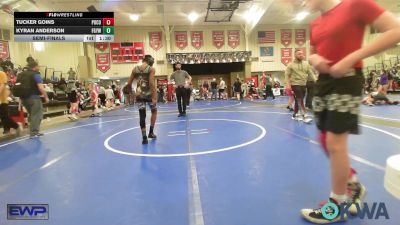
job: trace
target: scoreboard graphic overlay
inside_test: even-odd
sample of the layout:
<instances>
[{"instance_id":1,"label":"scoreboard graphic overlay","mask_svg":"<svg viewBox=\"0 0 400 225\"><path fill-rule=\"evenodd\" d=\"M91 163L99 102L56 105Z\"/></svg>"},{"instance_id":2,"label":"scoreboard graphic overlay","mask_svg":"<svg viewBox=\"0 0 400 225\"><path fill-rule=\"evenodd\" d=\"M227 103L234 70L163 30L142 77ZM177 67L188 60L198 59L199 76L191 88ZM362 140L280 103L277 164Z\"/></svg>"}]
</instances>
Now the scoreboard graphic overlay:
<instances>
[{"instance_id":1,"label":"scoreboard graphic overlay","mask_svg":"<svg viewBox=\"0 0 400 225\"><path fill-rule=\"evenodd\" d=\"M19 42L114 42L114 12L15 12L14 17L14 41Z\"/></svg>"}]
</instances>

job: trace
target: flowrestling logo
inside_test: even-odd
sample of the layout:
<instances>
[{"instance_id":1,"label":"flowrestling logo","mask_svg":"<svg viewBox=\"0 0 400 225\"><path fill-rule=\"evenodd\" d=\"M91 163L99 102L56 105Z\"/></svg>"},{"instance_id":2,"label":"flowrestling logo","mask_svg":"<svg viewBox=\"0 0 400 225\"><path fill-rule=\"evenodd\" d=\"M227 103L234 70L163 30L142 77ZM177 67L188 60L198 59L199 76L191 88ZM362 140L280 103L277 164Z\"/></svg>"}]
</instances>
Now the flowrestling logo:
<instances>
[{"instance_id":1,"label":"flowrestling logo","mask_svg":"<svg viewBox=\"0 0 400 225\"><path fill-rule=\"evenodd\" d=\"M328 202L321 208L322 214L325 219L332 220L340 216L343 221L346 214L348 218L349 216L358 217L361 219L372 219L376 220L381 219L390 219L385 203L379 202L373 202L372 206L366 203L359 204L355 203L357 210L357 215L351 215L349 211L352 204L344 203L339 206L331 202Z\"/></svg>"},{"instance_id":2,"label":"flowrestling logo","mask_svg":"<svg viewBox=\"0 0 400 225\"><path fill-rule=\"evenodd\" d=\"M8 204L7 207L7 219L10 220L48 220L49 218L49 205L47 204Z\"/></svg>"}]
</instances>

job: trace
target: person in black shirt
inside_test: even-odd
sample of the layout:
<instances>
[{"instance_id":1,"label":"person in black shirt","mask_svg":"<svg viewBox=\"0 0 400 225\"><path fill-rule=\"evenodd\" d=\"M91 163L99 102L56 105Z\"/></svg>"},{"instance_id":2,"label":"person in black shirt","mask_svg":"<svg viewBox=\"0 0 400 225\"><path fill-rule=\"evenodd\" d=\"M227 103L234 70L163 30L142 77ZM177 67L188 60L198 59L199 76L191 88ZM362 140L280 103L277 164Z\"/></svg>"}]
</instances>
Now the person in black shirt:
<instances>
[{"instance_id":1,"label":"person in black shirt","mask_svg":"<svg viewBox=\"0 0 400 225\"><path fill-rule=\"evenodd\" d=\"M215 78L214 77L211 83L211 89L212 93L211 100L213 99L217 100L217 89L218 83L217 83Z\"/></svg>"},{"instance_id":2,"label":"person in black shirt","mask_svg":"<svg viewBox=\"0 0 400 225\"><path fill-rule=\"evenodd\" d=\"M234 91L237 97L238 101L242 100L241 99L240 96L241 98L241 85L242 85L238 77L236 80L236 82L235 80L233 87L234 85Z\"/></svg>"},{"instance_id":3,"label":"person in black shirt","mask_svg":"<svg viewBox=\"0 0 400 225\"><path fill-rule=\"evenodd\" d=\"M208 81L204 81L203 86L202 84L203 92L203 96L206 101L208 98L209 86Z\"/></svg>"},{"instance_id":4,"label":"person in black shirt","mask_svg":"<svg viewBox=\"0 0 400 225\"><path fill-rule=\"evenodd\" d=\"M160 84L158 88L158 102L163 102L164 104L164 88L163 84Z\"/></svg>"}]
</instances>

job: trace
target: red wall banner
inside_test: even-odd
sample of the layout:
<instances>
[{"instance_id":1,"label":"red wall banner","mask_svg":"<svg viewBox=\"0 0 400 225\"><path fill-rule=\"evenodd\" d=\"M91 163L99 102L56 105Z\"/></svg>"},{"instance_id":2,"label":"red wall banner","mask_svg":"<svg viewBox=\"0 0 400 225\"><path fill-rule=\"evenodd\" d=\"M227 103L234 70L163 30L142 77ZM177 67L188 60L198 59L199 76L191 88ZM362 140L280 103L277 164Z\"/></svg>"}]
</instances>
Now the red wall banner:
<instances>
[{"instance_id":1,"label":"red wall banner","mask_svg":"<svg viewBox=\"0 0 400 225\"><path fill-rule=\"evenodd\" d=\"M0 58L5 59L9 58L10 57L9 46L8 42L6 41L0 41Z\"/></svg>"},{"instance_id":2,"label":"red wall banner","mask_svg":"<svg viewBox=\"0 0 400 225\"><path fill-rule=\"evenodd\" d=\"M236 30L231 30L229 31L228 32L228 46L229 46L234 49L238 46L240 45L240 31Z\"/></svg>"},{"instance_id":3,"label":"red wall banner","mask_svg":"<svg viewBox=\"0 0 400 225\"><path fill-rule=\"evenodd\" d=\"M97 69L104 73L108 71L110 68L110 55L107 53L99 53L97 54L96 55L96 65Z\"/></svg>"},{"instance_id":4,"label":"red wall banner","mask_svg":"<svg viewBox=\"0 0 400 225\"><path fill-rule=\"evenodd\" d=\"M281 48L281 61L284 65L288 65L292 60L292 48Z\"/></svg>"},{"instance_id":5,"label":"red wall banner","mask_svg":"<svg viewBox=\"0 0 400 225\"><path fill-rule=\"evenodd\" d=\"M281 44L285 46L285 47L289 46L292 42L292 30L290 29L282 29L281 32Z\"/></svg>"},{"instance_id":6,"label":"red wall banner","mask_svg":"<svg viewBox=\"0 0 400 225\"><path fill-rule=\"evenodd\" d=\"M187 32L185 31L176 31L175 34L175 39L176 47L177 47L182 50L186 48L188 44L188 39Z\"/></svg>"},{"instance_id":7,"label":"red wall banner","mask_svg":"<svg viewBox=\"0 0 400 225\"><path fill-rule=\"evenodd\" d=\"M295 40L296 44L301 46L301 45L305 44L306 40L306 30L304 29L296 29L295 32Z\"/></svg>"},{"instance_id":8,"label":"red wall banner","mask_svg":"<svg viewBox=\"0 0 400 225\"><path fill-rule=\"evenodd\" d=\"M149 32L149 43L150 47L156 51L157 51L163 46L162 41L162 32Z\"/></svg>"},{"instance_id":9,"label":"red wall banner","mask_svg":"<svg viewBox=\"0 0 400 225\"><path fill-rule=\"evenodd\" d=\"M219 49L224 46L225 42L224 31L212 31L212 37L213 45L218 49Z\"/></svg>"},{"instance_id":10,"label":"red wall banner","mask_svg":"<svg viewBox=\"0 0 400 225\"><path fill-rule=\"evenodd\" d=\"M203 46L204 41L203 40L203 32L201 31L192 31L191 34L191 43L194 48L199 49Z\"/></svg>"}]
</instances>

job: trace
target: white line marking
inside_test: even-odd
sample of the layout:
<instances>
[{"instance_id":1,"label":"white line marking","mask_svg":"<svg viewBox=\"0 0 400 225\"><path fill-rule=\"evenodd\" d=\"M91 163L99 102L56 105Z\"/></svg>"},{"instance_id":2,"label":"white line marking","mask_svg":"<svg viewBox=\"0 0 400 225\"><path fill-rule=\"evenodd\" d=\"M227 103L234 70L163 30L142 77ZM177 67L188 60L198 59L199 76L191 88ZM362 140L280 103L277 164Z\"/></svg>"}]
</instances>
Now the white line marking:
<instances>
[{"instance_id":1,"label":"white line marking","mask_svg":"<svg viewBox=\"0 0 400 225\"><path fill-rule=\"evenodd\" d=\"M388 135L393 137L399 140L400 140L400 136L397 135L387 131L371 126L363 124L360 124L361 126L369 128L373 130L375 130Z\"/></svg>"},{"instance_id":2,"label":"white line marking","mask_svg":"<svg viewBox=\"0 0 400 225\"><path fill-rule=\"evenodd\" d=\"M48 167L49 167L57 162L63 158L64 158L65 155L61 155L63 156L60 156L48 162L41 167L40 168L40 169L44 169Z\"/></svg>"},{"instance_id":3,"label":"white line marking","mask_svg":"<svg viewBox=\"0 0 400 225\"><path fill-rule=\"evenodd\" d=\"M204 220L202 207L201 198L199 187L198 176L197 169L194 161L192 157L191 156L189 160L190 166L191 176L192 198L190 198L191 203L189 208L190 220L190 225L204 225Z\"/></svg>"},{"instance_id":4,"label":"white line marking","mask_svg":"<svg viewBox=\"0 0 400 225\"><path fill-rule=\"evenodd\" d=\"M204 108L191 108L191 110L201 111L204 110L214 109L223 108L227 108L237 106L242 104L242 102L239 102L239 103L231 105L223 106L219 106ZM128 109L130 108L125 108L124 111L131 112L137 112L135 109L135 111ZM167 110L165 111L159 111L162 112L177 112L177 110Z\"/></svg>"},{"instance_id":5,"label":"white line marking","mask_svg":"<svg viewBox=\"0 0 400 225\"><path fill-rule=\"evenodd\" d=\"M198 176L196 165L196 164L192 156L189 156L189 166L190 172L191 184L189 184L191 188L191 195L189 207L189 216L190 214L189 220L190 218L189 224L192 225L204 225L204 221L203 214L201 199L199 187ZM187 136L188 152L191 153L192 151L192 147L191 136L189 135ZM187 133L189 133L188 128L189 130L189 124L190 120L187 120L186 125L186 129Z\"/></svg>"},{"instance_id":6,"label":"white line marking","mask_svg":"<svg viewBox=\"0 0 400 225\"><path fill-rule=\"evenodd\" d=\"M193 135L206 134L210 132L200 132L198 133L190 133Z\"/></svg>"},{"instance_id":7,"label":"white line marking","mask_svg":"<svg viewBox=\"0 0 400 225\"><path fill-rule=\"evenodd\" d=\"M223 119L192 119L191 121L226 121L243 123L253 125L257 127L261 130L261 134L253 140L237 145L229 147L219 149L215 149L206 151L189 153L173 154L152 154L134 153L115 149L109 145L110 140L116 136L120 134L134 129L138 129L140 127L129 128L116 133L107 138L104 142L104 146L110 151L120 154L132 156L149 157L182 157L198 155L202 155L215 153L232 150L240 148L254 143L262 139L266 134L265 128L258 124L246 121L239 120ZM157 123L158 124L163 124L179 122L184 122L184 120L179 120L175 121L169 121Z\"/></svg>"},{"instance_id":8,"label":"white line marking","mask_svg":"<svg viewBox=\"0 0 400 225\"><path fill-rule=\"evenodd\" d=\"M105 121L104 122L102 121L100 122L87 124L83 125L75 126L67 128L57 130L48 132L43 133L46 134L44 135L56 133L73 129L80 128L88 126L91 126L101 124L116 122L121 121L127 120L131 120L139 117L133 117L135 118L130 118L120 119ZM29 140L29 137L27 136L1 145L0 144L0 148L3 147L19 142L26 140Z\"/></svg>"},{"instance_id":9,"label":"white line marking","mask_svg":"<svg viewBox=\"0 0 400 225\"><path fill-rule=\"evenodd\" d=\"M186 133L186 131L169 131L171 132L167 132L172 134L177 133Z\"/></svg>"},{"instance_id":10,"label":"white line marking","mask_svg":"<svg viewBox=\"0 0 400 225\"><path fill-rule=\"evenodd\" d=\"M51 134L69 130L72 129L78 128L95 125L106 123L110 123L115 122L127 120L131 120L134 118L127 118L123 119L120 119L94 123L71 127L50 132L44 133L47 134ZM250 112L266 114L273 114L288 115L292 113L273 112L259 111L214 111L212 112L190 112L198 114L203 113L246 113ZM399 136L387 131L370 126L364 124L360 124L360 125L383 133L393 137L399 140L400 140ZM0 148L20 142L30 139L24 137L1 145L0 144ZM310 142L314 144L318 144L319 143L313 140L309 140ZM370 165L375 168L384 168L378 164L377 167ZM364 164L368 165L370 164L364 163L365 162L370 162L367 160L363 159ZM355 161L357 156L353 155ZM181 154L180 154L177 156L186 156ZM202 152L201 152L197 155L201 155ZM159 157L164 157L163 155ZM148 156L146 155L141 155L144 156ZM125 153L120 153L123 154Z\"/></svg>"},{"instance_id":11,"label":"white line marking","mask_svg":"<svg viewBox=\"0 0 400 225\"><path fill-rule=\"evenodd\" d=\"M187 134L185 133L183 134L176 134L166 135L170 137L177 136L184 136Z\"/></svg>"},{"instance_id":12,"label":"white line marking","mask_svg":"<svg viewBox=\"0 0 400 225\"><path fill-rule=\"evenodd\" d=\"M382 171L385 171L385 168L379 165L365 159L355 155L351 154L349 154L349 157L354 160L364 164L372 167Z\"/></svg>"},{"instance_id":13,"label":"white line marking","mask_svg":"<svg viewBox=\"0 0 400 225\"><path fill-rule=\"evenodd\" d=\"M52 165L69 155L75 151L70 151L66 153L65 153L58 157L50 161L39 168L34 169L29 172L30 173L25 174L20 177L17 178L11 182L7 184L4 184L0 186L0 192L4 192L6 190L10 187L14 185L25 178L26 178L40 170L44 169Z\"/></svg>"},{"instance_id":14,"label":"white line marking","mask_svg":"<svg viewBox=\"0 0 400 225\"><path fill-rule=\"evenodd\" d=\"M200 131L198 132L203 131L208 131L208 129L196 129L198 130L193 129L190 131L195 132Z\"/></svg>"},{"instance_id":15,"label":"white line marking","mask_svg":"<svg viewBox=\"0 0 400 225\"><path fill-rule=\"evenodd\" d=\"M354 160L359 162L377 169L383 171L385 171L385 168L379 165L365 159L355 155L351 154L349 154L349 157ZM280 127L274 126L276 128L283 131L291 134L294 136L296 136L305 140L307 140L311 143L316 145L320 145L320 143L308 137L299 135L293 132ZM375 129L379 131L379 129L372 127L364 125L360 125L363 126L365 126L371 128L371 129ZM398 138L400 141L400 136L399 138L398 136L394 138ZM386 131L380 130L380 132L384 132ZM390 135L389 133L388 135Z\"/></svg>"},{"instance_id":16,"label":"white line marking","mask_svg":"<svg viewBox=\"0 0 400 225\"><path fill-rule=\"evenodd\" d=\"M374 116L362 114L360 114L364 117L374 118L386 120L396 121L400 121L400 119L396 119L384 117Z\"/></svg>"}]
</instances>

